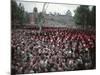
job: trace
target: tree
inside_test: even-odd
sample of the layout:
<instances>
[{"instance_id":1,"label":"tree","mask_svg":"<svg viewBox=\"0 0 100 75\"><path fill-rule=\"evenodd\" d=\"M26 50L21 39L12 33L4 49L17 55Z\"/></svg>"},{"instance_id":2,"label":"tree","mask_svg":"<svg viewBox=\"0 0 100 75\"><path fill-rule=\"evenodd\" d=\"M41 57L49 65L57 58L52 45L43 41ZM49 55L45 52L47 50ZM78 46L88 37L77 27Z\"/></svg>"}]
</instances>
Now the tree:
<instances>
[{"instance_id":1,"label":"tree","mask_svg":"<svg viewBox=\"0 0 100 75\"><path fill-rule=\"evenodd\" d=\"M89 20L88 22L90 16L89 15L89 6L85 5L80 5L75 11L74 19L76 24L79 25L83 25L84 28L84 25L88 25L89 24Z\"/></svg>"},{"instance_id":2,"label":"tree","mask_svg":"<svg viewBox=\"0 0 100 75\"><path fill-rule=\"evenodd\" d=\"M25 12L24 15L25 18L24 19L25 23L29 23L30 21L30 17L28 12Z\"/></svg>"},{"instance_id":3,"label":"tree","mask_svg":"<svg viewBox=\"0 0 100 75\"><path fill-rule=\"evenodd\" d=\"M16 23L16 20L18 20L18 8L17 3L13 0L11 0L11 20L12 24Z\"/></svg>"},{"instance_id":4,"label":"tree","mask_svg":"<svg viewBox=\"0 0 100 75\"><path fill-rule=\"evenodd\" d=\"M38 10L35 6L33 10L34 20L35 24L38 24Z\"/></svg>"},{"instance_id":5,"label":"tree","mask_svg":"<svg viewBox=\"0 0 100 75\"><path fill-rule=\"evenodd\" d=\"M19 22L22 26L25 21L25 15L24 8L21 4L21 2L18 7L19 9L18 13L19 21Z\"/></svg>"},{"instance_id":6,"label":"tree","mask_svg":"<svg viewBox=\"0 0 100 75\"><path fill-rule=\"evenodd\" d=\"M38 15L38 23L42 23L42 25L45 21L44 17L42 12L41 11Z\"/></svg>"},{"instance_id":7,"label":"tree","mask_svg":"<svg viewBox=\"0 0 100 75\"><path fill-rule=\"evenodd\" d=\"M24 10L24 5L23 7L21 3L18 5L15 0L11 0L11 19L12 25L17 24L19 24L24 25L22 24L26 23L27 20L25 20L29 17L27 15L26 17L26 12Z\"/></svg>"},{"instance_id":8,"label":"tree","mask_svg":"<svg viewBox=\"0 0 100 75\"><path fill-rule=\"evenodd\" d=\"M38 20L39 32L40 34L43 24L45 23L45 19L43 13L41 11L38 15Z\"/></svg>"},{"instance_id":9,"label":"tree","mask_svg":"<svg viewBox=\"0 0 100 75\"><path fill-rule=\"evenodd\" d=\"M92 7L91 16L91 26L95 27L96 25L96 6L94 6Z\"/></svg>"},{"instance_id":10,"label":"tree","mask_svg":"<svg viewBox=\"0 0 100 75\"><path fill-rule=\"evenodd\" d=\"M69 9L66 13L66 15L72 16L72 14L70 10Z\"/></svg>"}]
</instances>

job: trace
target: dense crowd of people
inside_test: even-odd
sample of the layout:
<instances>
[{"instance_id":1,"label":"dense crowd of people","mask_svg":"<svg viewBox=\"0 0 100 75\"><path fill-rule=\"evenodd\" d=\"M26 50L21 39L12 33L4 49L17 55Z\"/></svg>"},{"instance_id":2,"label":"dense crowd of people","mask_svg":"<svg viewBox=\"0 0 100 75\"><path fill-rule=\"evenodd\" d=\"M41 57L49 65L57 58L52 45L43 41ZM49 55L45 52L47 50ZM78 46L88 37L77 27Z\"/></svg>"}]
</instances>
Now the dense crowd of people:
<instances>
[{"instance_id":1,"label":"dense crowd of people","mask_svg":"<svg viewBox=\"0 0 100 75\"><path fill-rule=\"evenodd\" d=\"M49 29L45 29L39 33L34 30L26 29L20 29L12 30L11 36L12 34L11 43L11 49L12 55L11 70L13 74L17 74L34 73L51 72L60 71L69 71L80 70L95 69L96 65L95 67L95 40L96 42L95 32L93 31L89 31L78 29L67 29L69 28L63 29L58 28L52 29L53 28Z\"/></svg>"}]
</instances>

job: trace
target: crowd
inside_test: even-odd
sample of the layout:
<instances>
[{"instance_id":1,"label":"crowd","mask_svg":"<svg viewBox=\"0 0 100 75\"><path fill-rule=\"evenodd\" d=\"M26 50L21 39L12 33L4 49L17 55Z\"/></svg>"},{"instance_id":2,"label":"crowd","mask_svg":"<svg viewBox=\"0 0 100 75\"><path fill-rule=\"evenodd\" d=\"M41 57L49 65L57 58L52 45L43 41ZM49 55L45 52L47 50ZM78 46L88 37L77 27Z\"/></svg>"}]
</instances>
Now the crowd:
<instances>
[{"instance_id":1,"label":"crowd","mask_svg":"<svg viewBox=\"0 0 100 75\"><path fill-rule=\"evenodd\" d=\"M38 33L34 30L26 29L20 29L12 30L11 36L12 34L11 41L11 61L11 71L13 74L17 74L34 73L50 72L61 71L69 71L80 70L95 69L96 66L94 65L96 64L95 61L95 40L96 42L95 32L93 31L89 31L77 29L55 29L57 28L53 29L52 28L50 29L44 29L44 30L40 32L42 33Z\"/></svg>"}]
</instances>

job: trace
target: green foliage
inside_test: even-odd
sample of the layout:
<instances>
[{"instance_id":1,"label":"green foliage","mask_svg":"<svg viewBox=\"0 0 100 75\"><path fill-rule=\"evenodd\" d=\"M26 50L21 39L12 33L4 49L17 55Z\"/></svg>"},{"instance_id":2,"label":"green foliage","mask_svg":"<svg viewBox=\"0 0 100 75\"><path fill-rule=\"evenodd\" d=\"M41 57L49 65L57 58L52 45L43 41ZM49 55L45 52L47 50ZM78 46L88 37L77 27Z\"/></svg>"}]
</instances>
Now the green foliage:
<instances>
[{"instance_id":1,"label":"green foliage","mask_svg":"<svg viewBox=\"0 0 100 75\"><path fill-rule=\"evenodd\" d=\"M69 9L66 13L66 15L72 16L72 14L70 10Z\"/></svg>"},{"instance_id":2,"label":"green foliage","mask_svg":"<svg viewBox=\"0 0 100 75\"><path fill-rule=\"evenodd\" d=\"M94 6L92 7L91 16L91 25L95 27L96 23L96 6Z\"/></svg>"},{"instance_id":3,"label":"green foliage","mask_svg":"<svg viewBox=\"0 0 100 75\"><path fill-rule=\"evenodd\" d=\"M80 5L75 11L75 17L74 15L75 22L76 24L81 25L88 25L89 12L89 7L85 5Z\"/></svg>"},{"instance_id":4,"label":"green foliage","mask_svg":"<svg viewBox=\"0 0 100 75\"><path fill-rule=\"evenodd\" d=\"M44 19L43 13L40 12L38 15L38 23L44 23L45 20Z\"/></svg>"},{"instance_id":5,"label":"green foliage","mask_svg":"<svg viewBox=\"0 0 100 75\"><path fill-rule=\"evenodd\" d=\"M18 19L17 15L18 17L18 8L17 3L13 0L11 0L11 18L12 22L16 22L14 21Z\"/></svg>"},{"instance_id":6,"label":"green foliage","mask_svg":"<svg viewBox=\"0 0 100 75\"><path fill-rule=\"evenodd\" d=\"M96 18L96 12L95 14L96 10L96 8L97 7L93 6L91 11L89 8L89 6L85 5L80 5L75 11L74 20L77 25L89 26L87 25L95 26L95 18L96 20L95 16Z\"/></svg>"},{"instance_id":7,"label":"green foliage","mask_svg":"<svg viewBox=\"0 0 100 75\"><path fill-rule=\"evenodd\" d=\"M21 24L22 25L27 22L27 20L28 16L26 16L27 14L24 10L24 8L21 3L18 5L17 4L15 0L11 0L11 18L12 24Z\"/></svg>"},{"instance_id":8,"label":"green foliage","mask_svg":"<svg viewBox=\"0 0 100 75\"><path fill-rule=\"evenodd\" d=\"M38 24L38 11L37 7L34 7L33 11L34 19L35 24Z\"/></svg>"},{"instance_id":9,"label":"green foliage","mask_svg":"<svg viewBox=\"0 0 100 75\"><path fill-rule=\"evenodd\" d=\"M38 11L36 7L34 7L34 11L32 11L37 13Z\"/></svg>"}]
</instances>

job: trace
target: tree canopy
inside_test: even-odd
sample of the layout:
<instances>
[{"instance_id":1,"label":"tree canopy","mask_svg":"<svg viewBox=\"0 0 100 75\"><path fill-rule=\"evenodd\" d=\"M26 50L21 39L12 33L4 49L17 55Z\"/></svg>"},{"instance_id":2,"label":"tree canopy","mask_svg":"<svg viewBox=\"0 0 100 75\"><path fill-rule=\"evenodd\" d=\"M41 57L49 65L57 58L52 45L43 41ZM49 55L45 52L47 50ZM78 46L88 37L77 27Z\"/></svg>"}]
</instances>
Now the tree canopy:
<instances>
[{"instance_id":1,"label":"tree canopy","mask_svg":"<svg viewBox=\"0 0 100 75\"><path fill-rule=\"evenodd\" d=\"M95 26L95 19L96 15L95 17L96 12L95 14L96 11L95 6L92 6L92 9L90 10L89 6L85 5L80 5L75 11L74 19L76 24L78 25L89 26L87 25Z\"/></svg>"},{"instance_id":2,"label":"tree canopy","mask_svg":"<svg viewBox=\"0 0 100 75\"><path fill-rule=\"evenodd\" d=\"M12 24L17 24L17 23L22 25L23 23L27 22L28 18L27 20L28 16L27 12L25 12L24 8L25 7L21 5L23 4L19 3L19 5L17 4L15 0L11 0L11 20Z\"/></svg>"}]
</instances>

